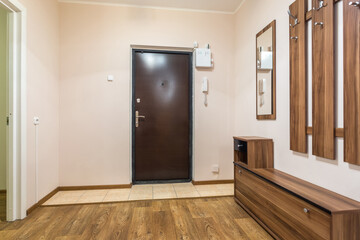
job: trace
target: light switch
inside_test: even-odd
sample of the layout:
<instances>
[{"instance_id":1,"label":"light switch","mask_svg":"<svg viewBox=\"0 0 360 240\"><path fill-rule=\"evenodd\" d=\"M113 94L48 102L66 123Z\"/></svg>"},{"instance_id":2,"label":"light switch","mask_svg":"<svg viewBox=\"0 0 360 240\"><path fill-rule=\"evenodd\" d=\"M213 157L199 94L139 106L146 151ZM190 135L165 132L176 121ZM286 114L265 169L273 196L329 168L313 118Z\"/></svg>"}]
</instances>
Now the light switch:
<instances>
[{"instance_id":1,"label":"light switch","mask_svg":"<svg viewBox=\"0 0 360 240\"><path fill-rule=\"evenodd\" d=\"M112 75L108 75L107 80L110 82L114 81L114 76Z\"/></svg>"},{"instance_id":2,"label":"light switch","mask_svg":"<svg viewBox=\"0 0 360 240\"><path fill-rule=\"evenodd\" d=\"M219 173L219 165L218 164L214 164L213 166L212 164L212 172L215 173Z\"/></svg>"}]
</instances>

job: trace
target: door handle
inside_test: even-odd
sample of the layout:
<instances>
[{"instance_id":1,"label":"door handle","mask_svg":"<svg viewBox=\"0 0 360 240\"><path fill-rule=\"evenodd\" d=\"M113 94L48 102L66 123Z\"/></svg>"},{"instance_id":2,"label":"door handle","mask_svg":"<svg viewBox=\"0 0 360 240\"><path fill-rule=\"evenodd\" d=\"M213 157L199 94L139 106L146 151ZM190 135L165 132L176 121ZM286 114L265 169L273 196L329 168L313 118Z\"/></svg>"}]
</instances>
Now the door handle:
<instances>
[{"instance_id":1,"label":"door handle","mask_svg":"<svg viewBox=\"0 0 360 240\"><path fill-rule=\"evenodd\" d=\"M139 111L136 111L135 114L135 125L137 129L139 126L139 118L145 119L147 117L139 115Z\"/></svg>"}]
</instances>

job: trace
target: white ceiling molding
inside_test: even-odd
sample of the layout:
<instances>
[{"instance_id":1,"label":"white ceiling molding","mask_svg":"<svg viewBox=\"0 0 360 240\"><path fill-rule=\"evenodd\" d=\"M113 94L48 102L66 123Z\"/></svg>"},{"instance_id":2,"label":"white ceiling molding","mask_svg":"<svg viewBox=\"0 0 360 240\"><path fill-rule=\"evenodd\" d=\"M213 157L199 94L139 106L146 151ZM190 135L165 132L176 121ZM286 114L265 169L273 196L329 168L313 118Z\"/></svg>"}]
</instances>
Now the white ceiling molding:
<instances>
[{"instance_id":1,"label":"white ceiling molding","mask_svg":"<svg viewBox=\"0 0 360 240\"><path fill-rule=\"evenodd\" d=\"M198 1L190 0L128 0L58 0L59 2L64 3L69 3L97 5L112 6L124 7L147 8L154 9L171 10L184 11L203 12L214 13L229 14L233 14L238 11L245 0L196 0Z\"/></svg>"},{"instance_id":2,"label":"white ceiling molding","mask_svg":"<svg viewBox=\"0 0 360 240\"><path fill-rule=\"evenodd\" d=\"M235 15L240 9L242 7L246 0L241 0L239 5L235 11L234 12Z\"/></svg>"}]
</instances>

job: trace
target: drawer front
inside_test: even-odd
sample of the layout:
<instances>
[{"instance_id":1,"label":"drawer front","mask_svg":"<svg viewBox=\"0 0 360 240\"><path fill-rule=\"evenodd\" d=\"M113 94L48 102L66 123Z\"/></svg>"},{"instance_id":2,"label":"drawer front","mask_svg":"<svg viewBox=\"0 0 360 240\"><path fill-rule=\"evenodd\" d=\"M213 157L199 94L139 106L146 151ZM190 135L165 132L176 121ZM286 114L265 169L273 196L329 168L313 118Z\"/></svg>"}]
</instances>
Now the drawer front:
<instances>
[{"instance_id":1,"label":"drawer front","mask_svg":"<svg viewBox=\"0 0 360 240\"><path fill-rule=\"evenodd\" d=\"M268 182L241 168L236 166L235 173L235 197L240 201L267 226L282 239L330 239L330 230L331 216L327 213Z\"/></svg>"}]
</instances>

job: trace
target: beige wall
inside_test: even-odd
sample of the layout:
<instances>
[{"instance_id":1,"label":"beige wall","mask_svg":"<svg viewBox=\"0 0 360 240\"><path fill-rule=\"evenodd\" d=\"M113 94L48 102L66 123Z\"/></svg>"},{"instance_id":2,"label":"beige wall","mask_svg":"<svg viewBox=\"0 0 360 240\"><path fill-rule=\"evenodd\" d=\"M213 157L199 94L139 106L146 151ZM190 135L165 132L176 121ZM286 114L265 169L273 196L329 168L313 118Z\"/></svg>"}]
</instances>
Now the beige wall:
<instances>
[{"instance_id":1,"label":"beige wall","mask_svg":"<svg viewBox=\"0 0 360 240\"><path fill-rule=\"evenodd\" d=\"M258 135L273 138L275 143L275 167L296 176L334 191L360 201L360 167L343 162L343 139L336 139L337 160L333 161L315 157L311 153L311 137L309 137L309 154L305 155L290 151L289 140L289 96L289 61L288 16L286 12L293 0L276 0L272 1L246 0L236 16L236 92L236 135ZM255 34L275 18L277 23L277 121L257 121L255 117L256 105L255 90L256 92L255 73ZM343 99L342 44L342 2L336 4L336 39L337 43L336 54L336 73L337 79L336 83L337 99L337 127L343 127ZM309 97L309 121L311 125L311 100ZM311 83L311 64L309 64L309 83ZM311 63L311 52L309 52L308 62ZM311 84L309 84L309 96L311 96ZM309 46L311 46L311 35L309 35Z\"/></svg>"},{"instance_id":2,"label":"beige wall","mask_svg":"<svg viewBox=\"0 0 360 240\"><path fill-rule=\"evenodd\" d=\"M232 135L259 135L273 138L275 142L275 166L279 169L360 201L360 168L343 162L343 140L337 140L337 161L332 161L294 153L289 150L289 117L288 18L286 11L292 0L263 1L257 0L246 1L236 15L206 13L61 3L59 13L57 0L21 0L28 10L28 195L28 207L35 203L35 178L34 174L35 150L35 130L31 120L35 116L40 116L39 137L39 198L43 197L59 185L84 185L125 184L130 182L130 44L190 47L195 40L202 46L210 42L215 60L215 68L211 71L195 71L195 161L194 180L231 179L233 175L232 158ZM255 34L275 18L277 22L277 121L257 121L255 97ZM337 51L338 126L342 127L342 51L340 47ZM210 80L209 107L204 107L201 89L201 78L206 75ZM220 175L211 174L211 164L220 164ZM112 84L105 80L108 73L116 76ZM337 15L341 16L341 2L336 7ZM340 30L338 45L342 46Z\"/></svg>"},{"instance_id":3,"label":"beige wall","mask_svg":"<svg viewBox=\"0 0 360 240\"><path fill-rule=\"evenodd\" d=\"M130 44L184 47L192 47L194 41L198 41L202 47L209 42L214 53L215 67L212 71L195 71L195 156L194 180L231 179L233 175L232 164L233 103L233 79L234 15L164 10L60 3L60 59L61 64L60 99L60 185L81 185L126 184L131 181L130 168ZM210 90L208 98L209 106L205 108L201 88L201 80L203 76L208 76L210 84ZM211 164L220 164L220 174L214 175L211 171ZM115 76L115 81L111 84L105 79L109 73Z\"/></svg>"},{"instance_id":4,"label":"beige wall","mask_svg":"<svg viewBox=\"0 0 360 240\"><path fill-rule=\"evenodd\" d=\"M6 10L0 7L0 190L6 190L6 51L7 21L7 15Z\"/></svg>"},{"instance_id":5,"label":"beige wall","mask_svg":"<svg viewBox=\"0 0 360 240\"><path fill-rule=\"evenodd\" d=\"M35 128L33 124L33 117L36 116L40 118L38 147L39 159L39 200L53 190L59 185L59 87L59 26L58 5L57 0L19 0L27 8L27 122L27 177L28 207L32 206L35 202Z\"/></svg>"}]
</instances>

